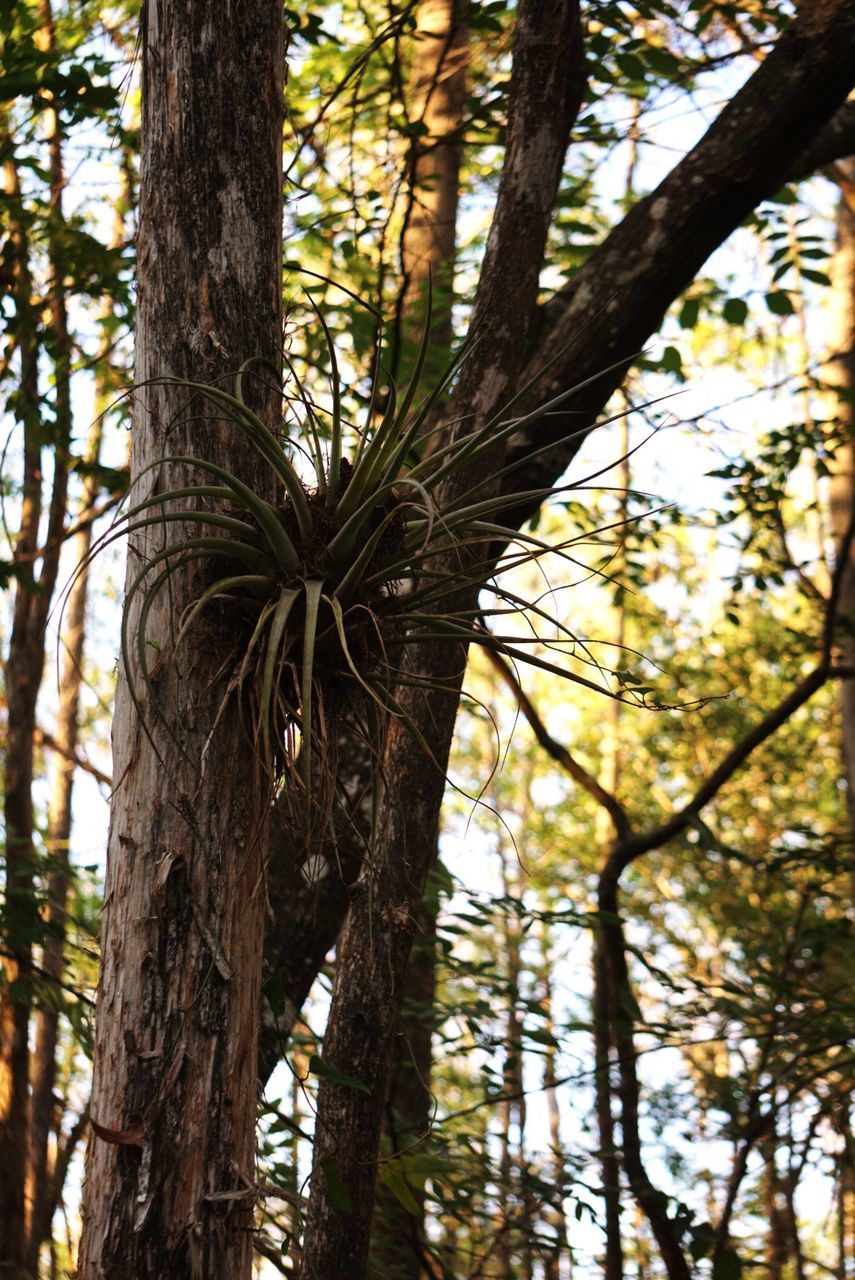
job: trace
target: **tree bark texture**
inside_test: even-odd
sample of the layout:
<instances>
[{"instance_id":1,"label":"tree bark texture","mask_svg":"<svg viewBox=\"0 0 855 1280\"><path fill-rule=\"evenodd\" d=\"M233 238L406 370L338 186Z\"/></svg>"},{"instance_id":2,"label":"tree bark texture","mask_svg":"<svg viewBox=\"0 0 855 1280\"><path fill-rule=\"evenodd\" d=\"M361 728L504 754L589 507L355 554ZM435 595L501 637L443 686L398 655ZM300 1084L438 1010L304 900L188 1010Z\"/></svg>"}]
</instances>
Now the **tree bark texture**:
<instances>
[{"instance_id":1,"label":"tree bark texture","mask_svg":"<svg viewBox=\"0 0 855 1280\"><path fill-rule=\"evenodd\" d=\"M427 130L414 146L409 186L409 200L401 241L402 291L397 322L403 341L399 346L404 359L417 350L425 323L430 322L431 342L423 378L427 387L443 375L451 357L453 293L463 120L466 95L469 42L465 23L467 0L422 0L417 12L416 43L409 81L408 113ZM390 1059L383 1144L384 1156L402 1156L402 1170L419 1213L413 1214L388 1187L378 1183L371 1251L371 1274L394 1280L434 1280L425 1228L425 1178L407 1177L407 1154L424 1155L428 1149L432 1112L431 1074L436 976L436 931L439 891L435 878L428 888L415 922L415 941L407 967ZM429 289L431 298L429 315L426 305Z\"/></svg>"},{"instance_id":2,"label":"tree bark texture","mask_svg":"<svg viewBox=\"0 0 855 1280\"><path fill-rule=\"evenodd\" d=\"M268 996L263 1002L259 1049L259 1075L263 1085L283 1056L295 1022L317 976L336 941L349 904L351 891L364 865L369 844L372 815L372 789L377 764L367 743L342 727L337 739L339 791L335 798L329 847L317 855L307 875L304 835L294 827L293 806L280 801L272 811L269 837L268 896L272 907L267 919L264 952L264 977Z\"/></svg>"},{"instance_id":3,"label":"tree bark texture","mask_svg":"<svg viewBox=\"0 0 855 1280\"><path fill-rule=\"evenodd\" d=\"M266 816L270 797L243 718L233 699L223 703L238 641L223 618L206 615L176 654L171 647L177 621L209 580L198 562L174 565L169 590L157 594L146 634L159 650L151 697L135 671L122 670L114 726L114 792L109 843L90 1137L79 1275L87 1280L119 1278L249 1277L252 1263L257 1045L265 897ZM145 469L168 454L198 456L224 466L269 501L277 497L269 472L233 427L211 414L198 394L187 414L188 393L156 381L166 376L227 385L244 361L255 357L281 368L281 148L284 26L281 7L269 0L246 0L240 5L198 5L186 0L148 0L142 15L142 143L132 497L203 479L190 465ZM251 407L278 431L281 393L274 373L252 381ZM129 583L163 540L159 531L133 535L128 567ZM142 716L136 715L128 684L129 675L141 686Z\"/></svg>"},{"instance_id":4,"label":"tree bark texture","mask_svg":"<svg viewBox=\"0 0 855 1280\"><path fill-rule=\"evenodd\" d=\"M384 1157L402 1157L401 1169L419 1213L406 1208L388 1187L378 1183L371 1251L371 1274L379 1280L436 1280L429 1258L430 1248L425 1235L425 1179L409 1175L408 1155L418 1157L429 1152L433 1102L431 1082L436 974L436 928L438 908L438 887L434 881L429 885L414 922L415 938L406 971L403 996L393 1036L388 1078L383 1151Z\"/></svg>"}]
</instances>

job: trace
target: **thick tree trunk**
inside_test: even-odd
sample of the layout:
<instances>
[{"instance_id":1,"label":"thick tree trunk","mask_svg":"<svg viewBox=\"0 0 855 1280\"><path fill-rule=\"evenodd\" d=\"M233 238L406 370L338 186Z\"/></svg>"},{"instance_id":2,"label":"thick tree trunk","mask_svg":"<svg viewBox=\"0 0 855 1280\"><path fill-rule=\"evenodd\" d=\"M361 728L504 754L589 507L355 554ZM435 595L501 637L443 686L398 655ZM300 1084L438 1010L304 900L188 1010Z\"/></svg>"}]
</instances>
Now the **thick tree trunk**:
<instances>
[{"instance_id":1,"label":"thick tree trunk","mask_svg":"<svg viewBox=\"0 0 855 1280\"><path fill-rule=\"evenodd\" d=\"M407 208L401 240L402 290L397 318L399 355L406 362L417 349L425 323L430 323L431 344L423 378L427 387L447 369L452 344L452 313L463 116L469 43L464 23L468 0L424 0L419 4L407 105L410 118L421 122L427 132L414 144ZM433 1010L436 980L436 935L438 888L435 882L429 886L416 919L415 941L407 969L390 1061L384 1147L390 1153L425 1153L429 1139L432 1105L431 1085ZM432 1280L424 1225L425 1179L409 1178L409 1186L419 1213L413 1214L387 1186L378 1183L372 1251L372 1273L390 1280ZM426 306L429 289L431 298L429 315Z\"/></svg>"},{"instance_id":2,"label":"thick tree trunk","mask_svg":"<svg viewBox=\"0 0 855 1280\"><path fill-rule=\"evenodd\" d=\"M268 897L272 907L267 919L264 952L264 978L267 997L263 1002L259 1049L259 1077L264 1085L284 1053L295 1022L315 980L339 934L350 900L351 892L365 862L372 817L371 791L377 764L366 741L342 729L338 742L340 787L332 813L333 837L328 848L306 875L305 846L301 833L294 828L293 806L281 800L272 811L269 838Z\"/></svg>"},{"instance_id":3,"label":"thick tree trunk","mask_svg":"<svg viewBox=\"0 0 855 1280\"><path fill-rule=\"evenodd\" d=\"M401 247L403 285L396 320L398 361L417 348L426 315L423 306L429 281L432 285L430 369L445 369L450 353L455 245L461 151L460 133L466 88L467 34L463 20L466 3L459 0L423 0L417 11L416 44L407 103L410 118L422 122L427 131L414 148ZM277 1013L266 1003L260 1041L260 1075L265 1081L282 1055L293 1024L319 970L338 935L349 903L349 890L362 868L371 818L370 795L374 763L363 741L342 733L338 746L340 791L335 814L335 852L323 874L311 883L302 872L301 844L290 827L284 806L279 806L270 831L270 898L278 904L268 921L265 945L265 975L276 995Z\"/></svg>"},{"instance_id":4,"label":"thick tree trunk","mask_svg":"<svg viewBox=\"0 0 855 1280\"><path fill-rule=\"evenodd\" d=\"M129 692L127 671L122 670L113 732L116 788L111 816L95 1061L80 1277L181 1280L203 1276L249 1277L252 1257L257 1039L264 923L267 786L234 698L220 712L234 661L234 641L225 619L205 617L178 654L170 650L175 624L206 580L202 568L178 564L150 612L147 635L159 651L154 700L144 693L141 724ZM268 500L276 497L269 473L235 430L194 401L191 421L185 393L156 381L165 375L205 382L229 378L251 356L268 362L265 378L253 383L251 405L276 431L281 397L269 370L281 362L281 143L284 28L281 7L269 0L247 0L240 6L199 6L180 0L149 0L142 13L143 104L133 480L167 453L201 456L227 468ZM191 466L145 475L139 496L158 483L163 490L196 478ZM131 582L157 542L144 531L132 540L128 571Z\"/></svg>"},{"instance_id":5,"label":"thick tree trunk","mask_svg":"<svg viewBox=\"0 0 855 1280\"><path fill-rule=\"evenodd\" d=\"M334 998L324 1042L324 1056L331 1066L362 1082L367 1091L341 1087L327 1090L322 1081L316 1121L314 1171L304 1242L302 1279L345 1276L360 1280L365 1273L374 1196L375 1166L383 1115L390 1047L397 1016L401 982L408 962L428 869L412 855L420 853L424 823L441 803L447 757L430 764L402 722L392 723L385 759L386 775L395 782L383 802L379 829L384 833L377 861L354 887L348 921L339 945ZM438 737L450 743L457 703L455 695L433 695L429 699ZM343 1184L351 1207L344 1213L334 1183ZM412 692L416 714L424 714L424 694Z\"/></svg>"},{"instance_id":6,"label":"thick tree trunk","mask_svg":"<svg viewBox=\"0 0 855 1280\"><path fill-rule=\"evenodd\" d=\"M400 1012L393 1039L384 1130L384 1155L403 1154L402 1170L418 1212L413 1214L387 1186L378 1183L375 1228L372 1240L371 1272L379 1280L434 1280L424 1228L425 1179L408 1175L407 1155L417 1157L429 1152L433 1099L431 1091L432 1047L436 977L436 933L438 889L430 884L415 921L415 939L408 966Z\"/></svg>"}]
</instances>

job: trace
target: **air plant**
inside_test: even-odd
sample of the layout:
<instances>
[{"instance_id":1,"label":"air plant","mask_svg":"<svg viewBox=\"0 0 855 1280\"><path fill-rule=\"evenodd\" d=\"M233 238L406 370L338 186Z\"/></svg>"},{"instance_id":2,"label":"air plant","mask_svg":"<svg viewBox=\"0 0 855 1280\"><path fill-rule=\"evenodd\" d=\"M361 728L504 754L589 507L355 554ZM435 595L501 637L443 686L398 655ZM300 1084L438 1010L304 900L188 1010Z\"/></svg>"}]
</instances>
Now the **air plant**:
<instances>
[{"instance_id":1,"label":"air plant","mask_svg":"<svg viewBox=\"0 0 855 1280\"><path fill-rule=\"evenodd\" d=\"M489 631L479 607L448 608L448 600L470 599L489 575L494 604L485 614L496 618L525 611L548 618L541 606L516 597L494 574L567 548L573 539L557 547L502 523L502 512L525 500L546 498L556 489L499 495L490 480L478 480L480 464L515 434L558 408L579 386L566 391L521 417L513 410L531 388L527 386L486 423L469 431L460 423L452 443L444 442L432 419L467 347L426 395L417 396L429 347L429 316L408 383L401 391L381 369L378 340L371 399L361 428L346 423L343 413L343 383L330 330L318 311L329 362L330 406L322 412L289 362L301 420L300 440L279 438L245 403L243 388L248 368L240 370L233 390L162 378L206 402L209 421L225 421L241 434L272 472L281 501L268 503L228 470L201 458L167 455L147 471L169 463L196 473L189 484L155 493L132 506L90 554L114 538L158 526L179 531L152 555L128 585L122 623L122 654L132 698L145 728L141 693L163 718L152 672L147 624L151 610L177 568L196 560L207 565L208 583L178 622L172 650L184 644L201 613L225 609L238 637L225 697L238 696L249 709L249 730L272 784L287 769L300 776L309 814L323 731L343 685L359 686L376 730L385 717L405 714L395 694L403 646L422 641L467 641L497 649L511 659L568 675L521 638ZM448 501L446 480L462 473L476 477L470 488ZM308 482L293 461L295 444L311 462ZM558 632L571 636L554 618L547 619ZM570 677L592 687L601 687L575 674ZM385 381L385 408L377 409Z\"/></svg>"}]
</instances>

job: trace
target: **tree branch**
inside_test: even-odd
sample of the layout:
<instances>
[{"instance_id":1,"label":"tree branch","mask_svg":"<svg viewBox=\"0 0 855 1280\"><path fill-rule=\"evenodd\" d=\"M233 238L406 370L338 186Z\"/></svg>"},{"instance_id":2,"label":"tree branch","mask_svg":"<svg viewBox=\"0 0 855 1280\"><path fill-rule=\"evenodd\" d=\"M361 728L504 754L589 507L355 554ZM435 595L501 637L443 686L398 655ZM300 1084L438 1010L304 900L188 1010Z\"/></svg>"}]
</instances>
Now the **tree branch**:
<instances>
[{"instance_id":1,"label":"tree branch","mask_svg":"<svg viewBox=\"0 0 855 1280\"><path fill-rule=\"evenodd\" d=\"M846 101L798 156L786 175L787 182L803 180L832 163L845 159L855 154L855 101Z\"/></svg>"},{"instance_id":2,"label":"tree branch","mask_svg":"<svg viewBox=\"0 0 855 1280\"><path fill-rule=\"evenodd\" d=\"M525 692L511 666L496 650L485 648L484 652L495 669L509 687L522 713L532 730L537 742L608 813L618 834L627 838L631 831L626 811L616 797L606 790L571 754L568 749L551 736L538 712Z\"/></svg>"},{"instance_id":3,"label":"tree branch","mask_svg":"<svg viewBox=\"0 0 855 1280\"><path fill-rule=\"evenodd\" d=\"M112 787L112 778L93 764L79 751L70 751L65 748L47 731L37 726L34 736L36 744L44 747L66 759L82 770L88 773L104 786Z\"/></svg>"},{"instance_id":4,"label":"tree branch","mask_svg":"<svg viewBox=\"0 0 855 1280\"><path fill-rule=\"evenodd\" d=\"M855 9L849 0L826 0L802 8L768 56L717 118L700 141L651 194L637 203L570 281L541 311L541 331L532 344L531 360L521 383L554 359L551 372L538 383L526 410L626 359L630 361L658 329L669 305L684 291L708 257L761 201L774 193L791 174L794 156L805 153L841 106L855 83ZM506 480L507 491L526 491L553 485L577 451L580 441L563 438L594 420L626 372L615 368L568 401L567 408L542 420L514 441L507 460L520 465ZM519 525L534 515L538 502L522 502L509 518Z\"/></svg>"}]
</instances>

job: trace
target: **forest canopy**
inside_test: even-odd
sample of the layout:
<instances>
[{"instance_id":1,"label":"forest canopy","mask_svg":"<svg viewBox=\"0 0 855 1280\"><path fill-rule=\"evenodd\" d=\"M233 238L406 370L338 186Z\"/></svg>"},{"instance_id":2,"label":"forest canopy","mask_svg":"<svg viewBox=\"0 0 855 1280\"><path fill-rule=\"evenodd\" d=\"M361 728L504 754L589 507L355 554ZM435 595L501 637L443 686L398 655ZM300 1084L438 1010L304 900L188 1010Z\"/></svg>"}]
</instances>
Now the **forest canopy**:
<instances>
[{"instance_id":1,"label":"forest canopy","mask_svg":"<svg viewBox=\"0 0 855 1280\"><path fill-rule=\"evenodd\" d=\"M310 1280L625 1280L847 1280L855 1274L852 942L855 810L855 102L855 11L849 1L443 0L198 7L174 1L7 0L0 4L0 383L3 395L0 548L2 895L0 902L0 1269L15 1280L284 1276Z\"/></svg>"}]
</instances>

